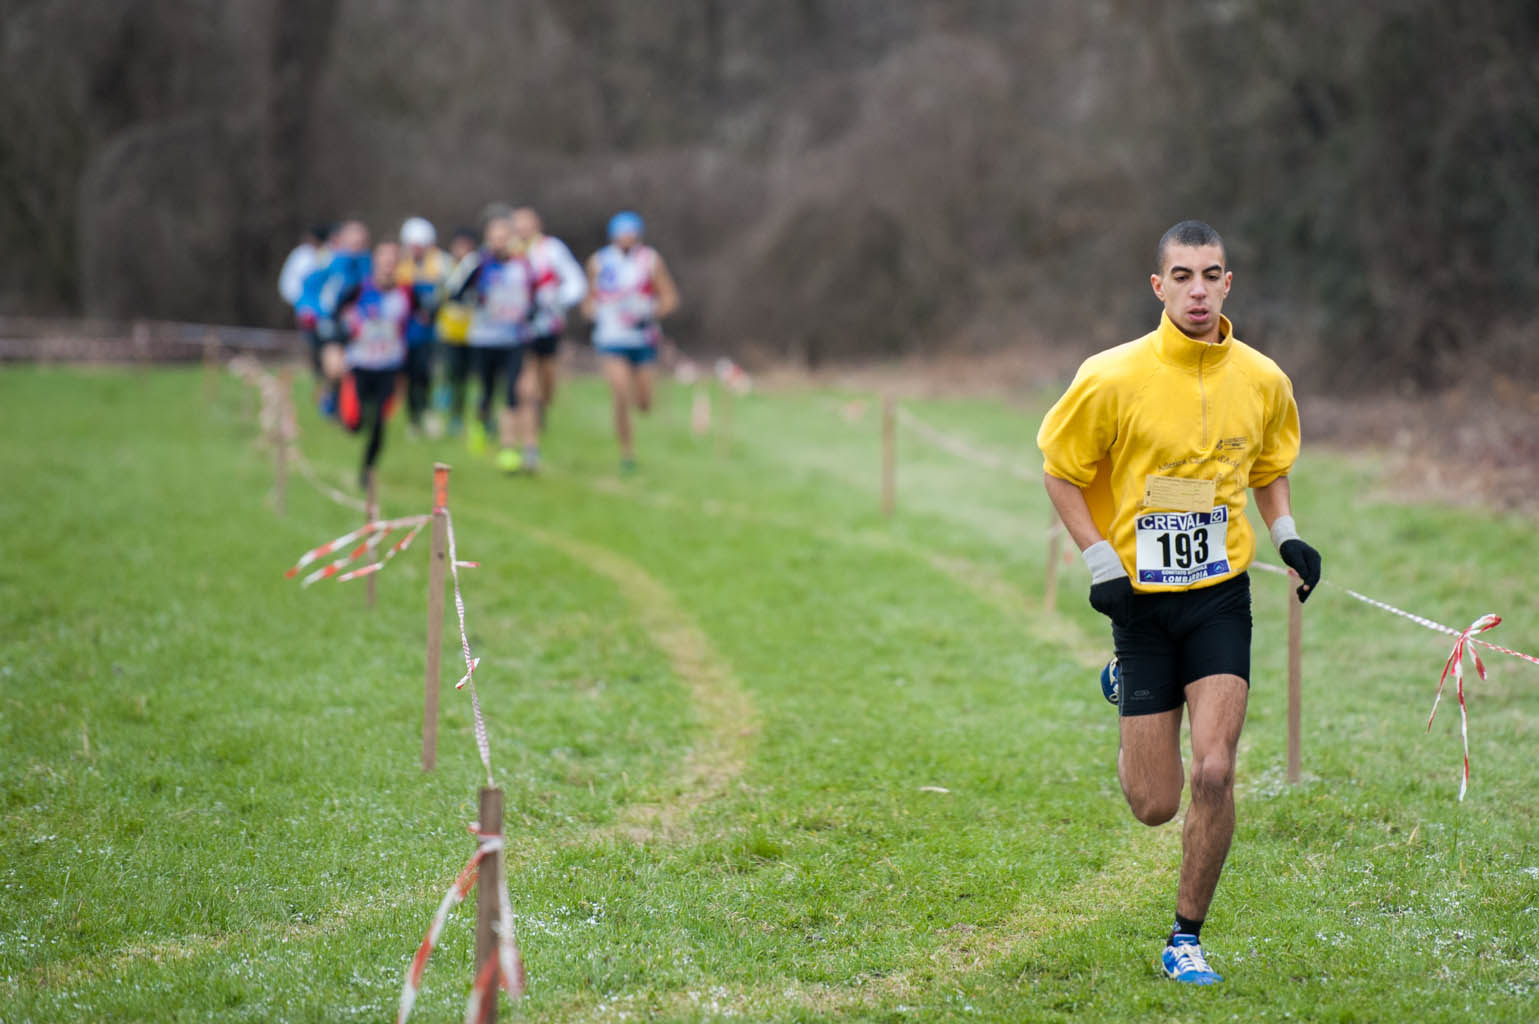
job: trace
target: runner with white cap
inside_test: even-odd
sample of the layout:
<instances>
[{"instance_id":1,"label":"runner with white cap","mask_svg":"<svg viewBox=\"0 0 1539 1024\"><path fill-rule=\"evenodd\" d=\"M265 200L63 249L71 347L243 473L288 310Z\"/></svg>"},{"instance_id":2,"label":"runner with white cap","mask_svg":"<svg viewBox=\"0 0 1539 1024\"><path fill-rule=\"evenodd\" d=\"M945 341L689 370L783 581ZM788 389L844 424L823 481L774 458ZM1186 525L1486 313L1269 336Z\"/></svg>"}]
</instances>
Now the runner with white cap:
<instances>
[{"instance_id":1,"label":"runner with white cap","mask_svg":"<svg viewBox=\"0 0 1539 1024\"><path fill-rule=\"evenodd\" d=\"M400 228L401 257L396 272L396 282L412 290L416 308L406 332L408 347L405 365L406 392L409 433L420 432L424 427L424 416L429 406L432 373L436 347L435 318L443 284L451 268L448 257L436 245L436 229L423 217L410 217Z\"/></svg>"}]
</instances>

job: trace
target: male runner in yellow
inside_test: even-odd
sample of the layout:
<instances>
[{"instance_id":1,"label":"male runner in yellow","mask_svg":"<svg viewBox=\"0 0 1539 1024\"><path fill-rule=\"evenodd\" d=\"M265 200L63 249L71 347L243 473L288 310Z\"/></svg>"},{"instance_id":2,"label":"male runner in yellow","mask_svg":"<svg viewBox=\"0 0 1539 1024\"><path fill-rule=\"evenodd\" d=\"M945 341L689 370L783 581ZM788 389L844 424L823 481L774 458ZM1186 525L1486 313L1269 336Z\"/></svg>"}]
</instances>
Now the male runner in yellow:
<instances>
[{"instance_id":1,"label":"male runner in yellow","mask_svg":"<svg viewBox=\"0 0 1539 1024\"><path fill-rule=\"evenodd\" d=\"M1249 488L1284 562L1299 574L1301 601L1321 579L1321 555L1299 538L1292 516L1287 475L1299 451L1299 422L1290 381L1272 360L1238 340L1221 311L1232 282L1221 237L1202 221L1182 221L1161 237L1151 286L1165 309L1155 332L1087 358L1063 397L1049 411L1038 434L1048 494L1091 572L1090 603L1111 620L1116 656L1103 674L1103 693L1120 707L1119 779L1133 815L1148 826L1161 825L1177 815L1183 784L1180 732L1183 705L1190 712L1192 794L1185 821L1175 924L1159 962L1166 976L1181 982L1210 985L1223 980L1207 964L1199 938L1234 832L1233 775L1249 690L1251 627L1248 569L1256 542L1244 513Z\"/></svg>"}]
</instances>

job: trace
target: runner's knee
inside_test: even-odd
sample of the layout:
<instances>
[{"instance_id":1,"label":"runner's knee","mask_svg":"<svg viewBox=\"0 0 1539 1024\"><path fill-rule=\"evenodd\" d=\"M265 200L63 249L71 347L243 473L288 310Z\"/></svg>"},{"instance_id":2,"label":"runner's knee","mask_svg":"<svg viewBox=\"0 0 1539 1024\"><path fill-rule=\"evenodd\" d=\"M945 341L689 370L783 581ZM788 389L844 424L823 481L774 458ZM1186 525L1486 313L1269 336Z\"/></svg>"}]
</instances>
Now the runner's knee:
<instances>
[{"instance_id":1,"label":"runner's knee","mask_svg":"<svg viewBox=\"0 0 1539 1024\"><path fill-rule=\"evenodd\" d=\"M1160 782L1145 782L1133 785L1124 784L1124 791L1130 809L1137 820L1148 826L1157 826L1172 820L1179 811L1182 781L1178 766L1174 775Z\"/></svg>"},{"instance_id":2,"label":"runner's knee","mask_svg":"<svg viewBox=\"0 0 1539 1024\"><path fill-rule=\"evenodd\" d=\"M1203 801L1223 798L1232 790L1234 774L1234 760L1226 754L1208 754L1199 760L1194 760L1192 767L1192 783L1193 799Z\"/></svg>"},{"instance_id":3,"label":"runner's knee","mask_svg":"<svg viewBox=\"0 0 1539 1024\"><path fill-rule=\"evenodd\" d=\"M1175 817L1179 809L1179 791L1173 795L1165 794L1128 794L1128 801L1134 816L1142 823L1149 826L1157 826L1170 821Z\"/></svg>"}]
</instances>

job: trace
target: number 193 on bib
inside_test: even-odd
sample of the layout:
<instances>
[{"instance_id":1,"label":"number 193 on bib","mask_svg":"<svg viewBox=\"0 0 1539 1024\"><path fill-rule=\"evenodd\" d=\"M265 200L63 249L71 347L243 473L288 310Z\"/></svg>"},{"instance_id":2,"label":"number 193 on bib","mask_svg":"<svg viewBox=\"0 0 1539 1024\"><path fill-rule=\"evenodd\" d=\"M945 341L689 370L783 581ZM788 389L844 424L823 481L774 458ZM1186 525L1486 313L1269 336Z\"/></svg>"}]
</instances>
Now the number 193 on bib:
<instances>
[{"instance_id":1,"label":"number 193 on bib","mask_svg":"<svg viewBox=\"0 0 1539 1024\"><path fill-rule=\"evenodd\" d=\"M1208 512L1154 513L1139 516L1136 520L1136 565L1140 584L1160 586L1181 586L1230 572L1227 551L1228 506L1218 506Z\"/></svg>"}]
</instances>

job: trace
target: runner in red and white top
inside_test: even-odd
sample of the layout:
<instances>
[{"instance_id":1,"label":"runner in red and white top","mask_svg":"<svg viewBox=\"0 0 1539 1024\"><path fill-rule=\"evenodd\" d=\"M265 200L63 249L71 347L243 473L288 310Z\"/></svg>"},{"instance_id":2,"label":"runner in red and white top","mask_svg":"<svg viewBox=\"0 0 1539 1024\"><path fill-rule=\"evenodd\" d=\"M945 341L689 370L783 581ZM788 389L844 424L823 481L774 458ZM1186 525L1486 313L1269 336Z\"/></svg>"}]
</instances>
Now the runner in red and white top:
<instances>
[{"instance_id":1,"label":"runner in red and white top","mask_svg":"<svg viewBox=\"0 0 1539 1024\"><path fill-rule=\"evenodd\" d=\"M659 252L641 242L645 224L637 213L625 211L615 214L609 222L610 244L592 256L588 262L589 290L583 310L593 323L593 340L611 390L616 431L621 451L621 472L630 473L636 468L629 410L633 402L643 413L650 409L653 374L661 338L659 321L678 309L678 291Z\"/></svg>"},{"instance_id":2,"label":"runner in red and white top","mask_svg":"<svg viewBox=\"0 0 1539 1024\"><path fill-rule=\"evenodd\" d=\"M556 358L567 315L587 295L587 279L583 269L560 239L544 233L540 215L529 206L514 211L511 217L515 246L521 250L534 276L535 310L531 325L531 338L520 384L521 399L530 403L537 411L537 426L544 429L547 408L553 401L555 390Z\"/></svg>"}]
</instances>

